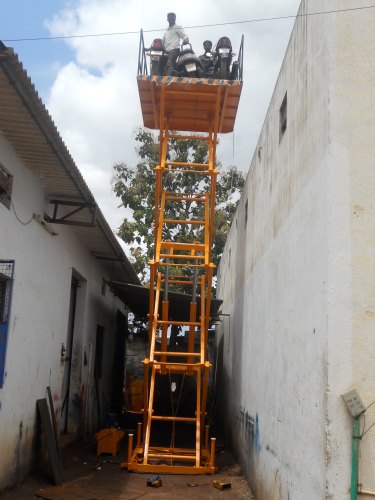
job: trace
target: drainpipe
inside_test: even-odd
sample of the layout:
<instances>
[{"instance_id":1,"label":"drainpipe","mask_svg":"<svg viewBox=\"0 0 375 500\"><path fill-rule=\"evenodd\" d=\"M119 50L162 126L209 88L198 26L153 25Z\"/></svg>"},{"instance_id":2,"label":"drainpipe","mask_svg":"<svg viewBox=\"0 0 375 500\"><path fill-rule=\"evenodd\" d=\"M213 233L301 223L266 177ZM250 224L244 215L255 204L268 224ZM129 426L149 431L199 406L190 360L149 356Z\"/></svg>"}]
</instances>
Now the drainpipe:
<instances>
[{"instance_id":1,"label":"drainpipe","mask_svg":"<svg viewBox=\"0 0 375 500\"><path fill-rule=\"evenodd\" d=\"M360 416L355 416L353 422L352 452L352 460L351 477L351 481L350 500L357 500L358 484L358 467L359 449L359 445L361 437L360 432Z\"/></svg>"}]
</instances>

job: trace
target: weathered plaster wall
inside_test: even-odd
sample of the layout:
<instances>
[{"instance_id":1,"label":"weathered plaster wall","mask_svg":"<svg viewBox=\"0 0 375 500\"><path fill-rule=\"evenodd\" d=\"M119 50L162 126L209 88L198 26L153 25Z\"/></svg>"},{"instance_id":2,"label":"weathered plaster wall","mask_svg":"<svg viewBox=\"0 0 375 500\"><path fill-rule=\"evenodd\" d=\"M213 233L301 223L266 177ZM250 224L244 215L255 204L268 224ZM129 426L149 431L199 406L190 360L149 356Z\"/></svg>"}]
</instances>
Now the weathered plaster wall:
<instances>
[{"instance_id":1,"label":"weathered plaster wall","mask_svg":"<svg viewBox=\"0 0 375 500\"><path fill-rule=\"evenodd\" d=\"M374 335L375 327L375 172L374 167L375 145L374 141L375 123L375 62L373 50L375 42L374 26L375 10L364 9L351 15L342 13L330 26L331 35L329 45L330 63L329 96L330 133L331 139L329 165L329 197L331 202L329 236L329 274L328 313L329 340L328 375L328 492L332 492L334 498L346 498L350 476L351 420L344 408L339 394L355 386L367 406L375 400L375 373L374 369L375 349ZM360 444L360 481L364 489L375 491L375 434L374 428L365 434ZM364 1L347 1L335 3L343 9L369 5ZM373 405L366 413L366 428L375 421L375 413ZM361 419L361 428L365 422Z\"/></svg>"},{"instance_id":2,"label":"weathered plaster wall","mask_svg":"<svg viewBox=\"0 0 375 500\"><path fill-rule=\"evenodd\" d=\"M36 419L36 399L46 397L46 387L51 386L57 418L60 416L64 365L61 361L61 347L63 342L66 347L71 283L73 269L81 276L82 281L78 296L72 363L72 378L68 432L91 431L97 426L96 412L96 396L92 379L94 370L96 325L101 324L105 329L105 335L103 359L103 378L100 382L99 393L102 415L109 410L109 403L106 399L111 382L117 310L123 308L107 288L106 297L101 294L102 278L110 279L72 228L63 225L55 226L59 236L51 236L34 220L25 226L15 218L15 210L20 221L26 222L31 219L33 213L43 213L46 208L44 194L37 179L19 160L8 143L0 136L0 162L13 176L13 187L12 200L14 207L9 210L0 204L1 233L0 238L0 259L15 259L15 268L11 320L8 336L4 385L0 392L0 490L22 479L34 462L32 454L35 439ZM86 429L82 428L82 418L86 417Z\"/></svg>"},{"instance_id":3,"label":"weathered plaster wall","mask_svg":"<svg viewBox=\"0 0 375 500\"><path fill-rule=\"evenodd\" d=\"M223 361L220 380L225 388L223 401L224 417L234 447L258 499L349 498L351 423L340 394L355 385L368 405L375 399L375 389L372 363L375 346L371 334L374 330L374 209L374 103L373 12L361 11L298 18L296 22L249 172L248 178L230 233L219 270L218 296L224 300L222 321L217 345ZM370 431L361 442L361 480L366 488L374 489L374 435ZM300 13L358 7L367 3L353 0L333 1L312 0L302 2ZM279 142L279 110L286 91L288 101L287 130Z\"/></svg>"}]
</instances>

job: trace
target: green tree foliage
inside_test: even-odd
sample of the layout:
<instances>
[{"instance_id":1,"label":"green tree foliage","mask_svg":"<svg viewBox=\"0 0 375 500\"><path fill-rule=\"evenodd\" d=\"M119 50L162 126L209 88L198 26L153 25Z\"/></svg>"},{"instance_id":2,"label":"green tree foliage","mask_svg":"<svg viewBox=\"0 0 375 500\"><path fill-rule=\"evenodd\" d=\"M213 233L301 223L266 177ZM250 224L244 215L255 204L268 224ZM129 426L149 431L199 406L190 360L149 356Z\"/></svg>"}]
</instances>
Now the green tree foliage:
<instances>
[{"instance_id":1,"label":"green tree foliage","mask_svg":"<svg viewBox=\"0 0 375 500\"><path fill-rule=\"evenodd\" d=\"M149 260L153 258L154 246L154 209L155 199L154 195L155 177L154 169L158 163L159 157L159 144L156 135L143 129L138 129L135 139L139 145L137 149L140 160L136 167L130 167L123 163L114 164L114 170L113 189L117 197L121 198L124 207L130 209L131 217L126 217L120 227L117 234L129 246L131 254L134 259L133 265L143 283L147 283L148 278ZM244 176L234 165L224 170L219 167L220 173L218 177L212 255L212 261L217 265L221 256L240 194L244 185ZM168 161L207 163L208 159L208 151L207 144L203 141L187 140L171 140L168 155ZM204 176L197 174L169 173L163 177L163 189L174 192L194 193L208 191L208 179ZM175 219L203 218L203 204L186 201L177 203L171 202L165 207L165 216ZM176 241L191 242L199 240L201 228L193 225L182 224L165 229L164 239Z\"/></svg>"}]
</instances>

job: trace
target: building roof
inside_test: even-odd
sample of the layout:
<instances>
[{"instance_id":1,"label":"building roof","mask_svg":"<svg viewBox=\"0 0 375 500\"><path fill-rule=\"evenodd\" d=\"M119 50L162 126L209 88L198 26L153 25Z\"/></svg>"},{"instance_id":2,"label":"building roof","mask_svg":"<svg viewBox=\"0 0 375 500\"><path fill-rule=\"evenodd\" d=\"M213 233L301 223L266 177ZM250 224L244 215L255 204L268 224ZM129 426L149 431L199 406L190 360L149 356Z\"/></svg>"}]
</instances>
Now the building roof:
<instances>
[{"instance_id":1,"label":"building roof","mask_svg":"<svg viewBox=\"0 0 375 500\"><path fill-rule=\"evenodd\" d=\"M39 179L49 201L49 215L53 216L56 200L73 205L59 205L58 209L73 212L77 206L84 207L69 217L69 221L75 223L83 223L88 225L71 225L74 230L96 258L100 259L111 272L112 280L140 285L137 275L95 201L94 197L83 178L61 137L53 121L13 49L6 47L0 40L0 131L13 148L18 156Z\"/></svg>"}]
</instances>

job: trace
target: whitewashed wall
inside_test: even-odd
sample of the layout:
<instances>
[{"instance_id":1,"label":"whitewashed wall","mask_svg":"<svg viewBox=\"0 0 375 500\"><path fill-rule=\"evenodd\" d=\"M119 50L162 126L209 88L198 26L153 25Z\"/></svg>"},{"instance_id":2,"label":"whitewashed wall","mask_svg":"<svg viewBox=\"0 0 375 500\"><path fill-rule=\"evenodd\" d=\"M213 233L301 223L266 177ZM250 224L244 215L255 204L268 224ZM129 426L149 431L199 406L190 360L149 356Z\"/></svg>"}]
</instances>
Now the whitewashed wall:
<instances>
[{"instance_id":1,"label":"whitewashed wall","mask_svg":"<svg viewBox=\"0 0 375 500\"><path fill-rule=\"evenodd\" d=\"M111 382L117 309L123 311L123 307L108 289L104 297L101 292L102 278L110 279L71 227L55 224L59 236L50 236L35 219L25 226L16 219L13 207L9 210L0 204L0 259L15 259L13 298L7 348L4 385L0 392L0 490L22 479L34 462L32 452L35 441L36 417L36 400L46 397L46 387L51 386L57 418L60 414L64 365L61 361L61 347L63 342L66 347L72 272L73 268L83 279L78 295L72 363L72 382L69 409L68 432L91 432L97 424L94 385L93 380L97 323L105 328L103 360L103 375L99 387L102 417L109 408L109 400L102 399L102 394L108 394ZM14 153L9 143L0 134L0 162L13 176L13 187L12 200L19 219L26 223L36 213L43 214L46 207L44 194L37 179L22 163ZM86 428L82 428L82 417L86 418Z\"/></svg>"},{"instance_id":2,"label":"whitewashed wall","mask_svg":"<svg viewBox=\"0 0 375 500\"><path fill-rule=\"evenodd\" d=\"M231 440L258 500L349 498L351 459L351 421L340 394L355 385L368 405L375 399L374 355L375 301L375 144L373 138L375 130L375 60L373 56L375 9L297 18L296 22L249 172L246 185L231 229L219 270L218 297L224 299L222 320L217 344L223 361L220 377L225 388L223 400L225 409L223 416ZM361 441L360 481L365 489L375 490L375 433L372 429ZM312 0L302 2L300 14L366 6L363 0ZM288 97L287 130L279 143L279 110L286 91ZM369 425L375 420L373 407L365 415Z\"/></svg>"}]
</instances>

